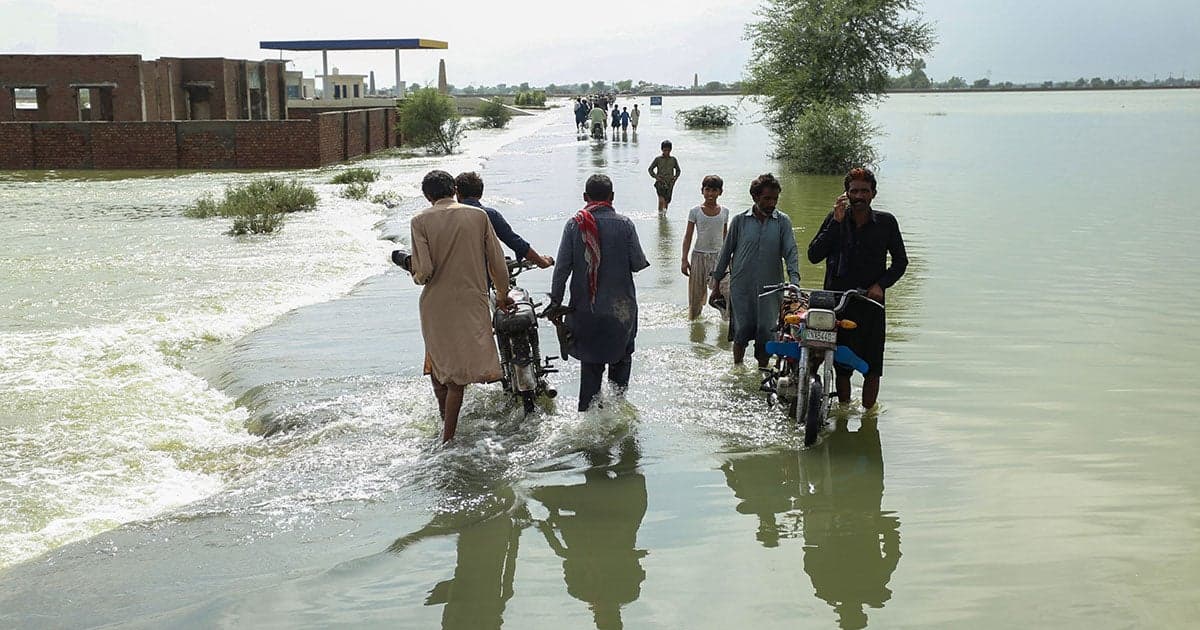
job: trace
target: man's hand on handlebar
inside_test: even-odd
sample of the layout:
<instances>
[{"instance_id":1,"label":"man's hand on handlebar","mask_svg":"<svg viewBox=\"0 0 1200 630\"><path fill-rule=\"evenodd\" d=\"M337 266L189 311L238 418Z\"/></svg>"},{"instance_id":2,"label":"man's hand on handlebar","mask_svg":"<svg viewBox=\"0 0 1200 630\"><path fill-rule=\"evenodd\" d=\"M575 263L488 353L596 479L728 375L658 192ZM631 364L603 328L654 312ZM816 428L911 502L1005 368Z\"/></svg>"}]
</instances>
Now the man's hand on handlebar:
<instances>
[{"instance_id":1,"label":"man's hand on handlebar","mask_svg":"<svg viewBox=\"0 0 1200 630\"><path fill-rule=\"evenodd\" d=\"M505 311L511 310L515 304L507 295L503 295L498 293L495 298L496 308Z\"/></svg>"}]
</instances>

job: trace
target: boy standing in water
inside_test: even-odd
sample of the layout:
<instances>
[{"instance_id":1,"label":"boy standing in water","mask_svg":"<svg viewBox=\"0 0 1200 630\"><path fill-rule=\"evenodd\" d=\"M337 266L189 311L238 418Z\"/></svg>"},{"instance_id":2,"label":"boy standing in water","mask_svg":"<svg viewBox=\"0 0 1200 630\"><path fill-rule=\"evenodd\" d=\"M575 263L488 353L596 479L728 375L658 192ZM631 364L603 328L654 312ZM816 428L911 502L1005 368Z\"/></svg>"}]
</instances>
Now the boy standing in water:
<instances>
[{"instance_id":1,"label":"boy standing in water","mask_svg":"<svg viewBox=\"0 0 1200 630\"><path fill-rule=\"evenodd\" d=\"M655 187L658 198L658 209L661 213L667 209L672 197L673 187L681 171L677 159L671 155L672 145L671 140L664 140L661 145L662 154L654 159L648 170L649 175L655 179Z\"/></svg>"},{"instance_id":2,"label":"boy standing in water","mask_svg":"<svg viewBox=\"0 0 1200 630\"><path fill-rule=\"evenodd\" d=\"M690 209L683 245L682 274L689 277L689 318L694 319L698 317L705 303L710 276L716 267L716 262L727 232L729 211L716 201L723 191L723 180L717 175L708 175L702 181L703 204ZM722 289L714 291L717 295L728 295L728 278L724 278ZM694 233L696 237L695 249L689 254ZM728 308L721 308L723 318L728 318Z\"/></svg>"}]
</instances>

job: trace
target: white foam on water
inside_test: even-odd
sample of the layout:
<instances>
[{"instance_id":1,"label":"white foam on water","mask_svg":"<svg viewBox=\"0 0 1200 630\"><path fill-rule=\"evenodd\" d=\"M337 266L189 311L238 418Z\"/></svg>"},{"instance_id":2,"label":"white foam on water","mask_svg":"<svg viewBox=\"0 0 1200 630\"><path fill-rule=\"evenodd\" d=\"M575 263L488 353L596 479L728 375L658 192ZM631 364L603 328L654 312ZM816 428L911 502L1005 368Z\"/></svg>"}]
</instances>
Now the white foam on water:
<instances>
[{"instance_id":1,"label":"white foam on water","mask_svg":"<svg viewBox=\"0 0 1200 630\"><path fill-rule=\"evenodd\" d=\"M263 175L205 174L158 179L45 181L0 187L0 201L18 210L0 220L0 228L16 230L21 239L0 291L0 316L0 464L0 568L127 522L143 519L211 496L258 471L285 469L296 448L263 449L261 439L246 432L247 411L185 367L194 352L218 347L266 325L287 311L341 296L359 282L386 269L389 245L378 241L383 206L340 198L341 187L327 184L331 169L281 174L314 186L320 196L317 212L291 214L281 232L271 236L228 237L226 219L184 220L166 209ZM419 179L428 169L475 170L500 147L549 123L554 116L515 119L509 129L471 132L462 155L440 158L368 160L365 164L384 171L371 193L393 190L406 199L419 198ZM318 502L373 497L396 482L388 476L413 461L412 440L400 441L395 448L368 459L390 458L395 465L365 469L353 487L343 487ZM357 422L390 416L366 406L347 416ZM319 433L298 450L336 448ZM352 430L337 422L321 431Z\"/></svg>"}]
</instances>

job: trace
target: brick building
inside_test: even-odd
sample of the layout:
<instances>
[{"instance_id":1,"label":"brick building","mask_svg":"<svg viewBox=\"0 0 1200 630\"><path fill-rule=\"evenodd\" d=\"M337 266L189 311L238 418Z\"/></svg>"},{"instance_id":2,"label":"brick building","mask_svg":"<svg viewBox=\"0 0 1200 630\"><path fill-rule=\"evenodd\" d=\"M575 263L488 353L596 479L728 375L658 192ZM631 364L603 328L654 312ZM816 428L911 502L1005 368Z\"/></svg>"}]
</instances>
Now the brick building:
<instances>
[{"instance_id":1,"label":"brick building","mask_svg":"<svg viewBox=\"0 0 1200 630\"><path fill-rule=\"evenodd\" d=\"M284 61L270 60L258 62L217 58L164 58L144 62L139 55L0 55L0 169L121 169L305 168L327 165L395 146L395 107L327 112L304 112L289 119Z\"/></svg>"},{"instance_id":2,"label":"brick building","mask_svg":"<svg viewBox=\"0 0 1200 630\"><path fill-rule=\"evenodd\" d=\"M162 58L146 62L138 55L0 55L0 122L19 121L96 121L121 122L188 120L278 120L287 118L284 61L268 60L259 62L218 58Z\"/></svg>"}]
</instances>

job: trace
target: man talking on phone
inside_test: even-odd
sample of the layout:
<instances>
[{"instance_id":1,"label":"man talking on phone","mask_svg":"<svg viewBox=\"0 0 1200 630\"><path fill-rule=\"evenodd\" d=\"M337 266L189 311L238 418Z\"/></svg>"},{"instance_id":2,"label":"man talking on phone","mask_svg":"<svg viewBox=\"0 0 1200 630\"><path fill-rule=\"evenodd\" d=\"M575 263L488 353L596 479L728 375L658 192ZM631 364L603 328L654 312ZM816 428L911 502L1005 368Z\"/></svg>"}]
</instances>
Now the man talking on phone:
<instances>
[{"instance_id":1,"label":"man talking on phone","mask_svg":"<svg viewBox=\"0 0 1200 630\"><path fill-rule=\"evenodd\" d=\"M841 291L852 289L864 290L868 297L882 304L885 300L885 291L902 277L908 264L904 243L897 221L892 214L873 209L872 202L878 192L874 173L866 168L854 168L844 177L844 193L837 198L833 209L809 244L808 257L811 263L826 262L824 285L825 290ZM864 376L862 403L864 408L871 409L876 405L882 373L886 325L884 312L862 300L850 300L842 316L857 323L857 328L840 330L838 344L846 346L866 362L868 369ZM838 365L836 385L839 401L844 403L850 401L852 369Z\"/></svg>"}]
</instances>

